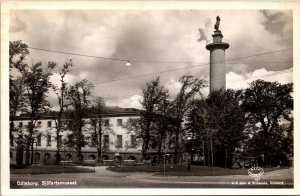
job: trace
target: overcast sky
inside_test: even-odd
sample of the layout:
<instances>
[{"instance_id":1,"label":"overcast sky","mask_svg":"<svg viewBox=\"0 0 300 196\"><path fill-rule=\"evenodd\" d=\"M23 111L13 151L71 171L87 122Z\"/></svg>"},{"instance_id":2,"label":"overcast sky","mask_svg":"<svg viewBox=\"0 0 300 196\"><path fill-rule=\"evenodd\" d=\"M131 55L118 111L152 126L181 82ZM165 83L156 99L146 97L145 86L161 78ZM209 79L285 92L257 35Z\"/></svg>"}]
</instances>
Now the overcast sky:
<instances>
[{"instance_id":1,"label":"overcast sky","mask_svg":"<svg viewBox=\"0 0 300 196\"><path fill-rule=\"evenodd\" d=\"M170 90L170 94L174 96L180 87L178 79L185 74L189 74L198 78L209 79L209 52L205 49L206 41L211 39L217 14L221 17L220 29L231 46L226 51L226 59L233 59L280 50L291 49L293 45L292 12L288 11L243 10L239 11L233 10L222 11L218 10L140 10L107 10L47 11L43 10L25 11L18 10L10 12L10 41L21 40L31 47L88 55L128 60L182 62L190 63L168 63L132 62L131 67L125 66L125 62L107 60L32 50L27 58L28 63L55 61L61 67L66 60L72 59L74 64L67 78L70 83L85 79L95 83L94 96L101 96L107 98L107 105L113 106L141 108L139 102L141 91L147 81L153 79L155 75L104 83L101 82L192 66L200 65L196 67L158 74L161 78L162 83ZM244 58L227 62L227 88L239 89L248 87L249 82L260 78L265 80L285 83L293 81L292 74L293 62L292 49L287 51ZM53 104L57 106L54 94L50 92L49 99ZM58 73L51 78L53 82L58 82ZM208 88L204 90L204 94L208 94Z\"/></svg>"}]
</instances>

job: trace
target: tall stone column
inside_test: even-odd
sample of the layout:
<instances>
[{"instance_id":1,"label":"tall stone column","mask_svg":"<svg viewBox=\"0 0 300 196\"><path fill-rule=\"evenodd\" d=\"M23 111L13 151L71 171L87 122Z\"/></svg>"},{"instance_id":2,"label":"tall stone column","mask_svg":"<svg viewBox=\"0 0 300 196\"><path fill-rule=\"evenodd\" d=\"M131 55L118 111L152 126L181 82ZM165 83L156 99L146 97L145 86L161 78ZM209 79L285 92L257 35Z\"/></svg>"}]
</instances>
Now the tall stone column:
<instances>
[{"instance_id":1,"label":"tall stone column","mask_svg":"<svg viewBox=\"0 0 300 196\"><path fill-rule=\"evenodd\" d=\"M206 46L206 49L210 51L210 93L213 91L219 90L221 89L226 90L226 72L225 55L225 51L228 47L229 49L229 44L225 42L222 41L223 36L220 30L215 26L216 30L212 36L213 40L208 42Z\"/></svg>"}]
</instances>

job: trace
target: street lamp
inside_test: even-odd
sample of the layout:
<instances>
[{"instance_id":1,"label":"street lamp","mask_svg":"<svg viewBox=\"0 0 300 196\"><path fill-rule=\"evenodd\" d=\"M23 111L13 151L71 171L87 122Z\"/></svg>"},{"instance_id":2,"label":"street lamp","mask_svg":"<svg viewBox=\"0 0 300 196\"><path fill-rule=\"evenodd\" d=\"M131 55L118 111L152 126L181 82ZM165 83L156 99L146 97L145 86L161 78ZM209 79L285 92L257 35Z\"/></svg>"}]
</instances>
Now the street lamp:
<instances>
[{"instance_id":1,"label":"street lamp","mask_svg":"<svg viewBox=\"0 0 300 196\"><path fill-rule=\"evenodd\" d=\"M128 62L124 65L128 66L132 66L131 65L130 61L126 61Z\"/></svg>"}]
</instances>

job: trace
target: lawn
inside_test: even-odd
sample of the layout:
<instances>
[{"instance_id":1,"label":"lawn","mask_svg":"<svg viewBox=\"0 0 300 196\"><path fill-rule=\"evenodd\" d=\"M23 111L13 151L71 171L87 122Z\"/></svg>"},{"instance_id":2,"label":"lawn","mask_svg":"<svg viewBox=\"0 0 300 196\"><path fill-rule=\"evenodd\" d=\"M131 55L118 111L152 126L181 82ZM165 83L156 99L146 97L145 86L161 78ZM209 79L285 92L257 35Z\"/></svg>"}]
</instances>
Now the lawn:
<instances>
[{"instance_id":1,"label":"lawn","mask_svg":"<svg viewBox=\"0 0 300 196\"><path fill-rule=\"evenodd\" d=\"M248 175L248 170L247 168L243 169L232 169L217 167L208 167L192 165L189 172L187 169L187 166L177 165L166 165L165 170L165 175L170 176L214 176L235 175ZM164 175L164 166L162 165L148 166L150 165L145 165L141 166L134 166L114 167L110 167L108 168L109 170L122 173L127 172L148 172L153 173L156 175ZM282 168L264 168L264 173L280 169L284 169Z\"/></svg>"},{"instance_id":2,"label":"lawn","mask_svg":"<svg viewBox=\"0 0 300 196\"><path fill-rule=\"evenodd\" d=\"M48 174L67 173L93 173L95 172L94 168L88 168L73 166L68 166L64 167L63 165L33 165L31 166L27 166L24 168L17 169L13 168L10 169L10 173L13 174L29 174L33 175L38 174Z\"/></svg>"}]
</instances>

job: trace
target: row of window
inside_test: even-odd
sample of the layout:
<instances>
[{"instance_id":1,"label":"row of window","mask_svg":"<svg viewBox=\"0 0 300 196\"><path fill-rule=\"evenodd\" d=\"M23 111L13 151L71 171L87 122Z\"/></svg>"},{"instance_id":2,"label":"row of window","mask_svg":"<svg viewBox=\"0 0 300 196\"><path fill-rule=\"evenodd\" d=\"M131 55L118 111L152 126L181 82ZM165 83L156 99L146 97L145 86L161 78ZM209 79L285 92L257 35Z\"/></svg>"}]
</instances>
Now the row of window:
<instances>
[{"instance_id":1,"label":"row of window","mask_svg":"<svg viewBox=\"0 0 300 196\"><path fill-rule=\"evenodd\" d=\"M117 126L122 126L123 124L123 119L117 119ZM110 121L109 119L105 119L104 122L104 126L108 126L110 125ZM52 127L52 121L47 121L47 127ZM43 122L39 121L37 123L38 127L40 127L42 123ZM19 127L22 128L23 126L23 122L19 122ZM29 126L31 122L28 122L28 124Z\"/></svg>"},{"instance_id":2,"label":"row of window","mask_svg":"<svg viewBox=\"0 0 300 196\"><path fill-rule=\"evenodd\" d=\"M52 121L47 121L47 127L52 127ZM41 121L38 121L37 124L38 127L40 127L42 123ZM19 127L22 128L23 126L23 122L19 122ZM28 122L28 125L32 124L30 123L32 122Z\"/></svg>"},{"instance_id":3,"label":"row of window","mask_svg":"<svg viewBox=\"0 0 300 196\"><path fill-rule=\"evenodd\" d=\"M123 148L123 136L121 135L117 135L117 139L115 147L118 148ZM134 135L130 135L130 142L131 142L129 146L130 147L135 148L137 145L136 136ZM103 138L104 149L106 147L109 147L110 143L110 140L109 135L104 135ZM92 145L93 147L96 143L97 138L95 134L92 134Z\"/></svg>"},{"instance_id":4,"label":"row of window","mask_svg":"<svg viewBox=\"0 0 300 196\"><path fill-rule=\"evenodd\" d=\"M42 134L38 134L37 137L36 145L39 146L41 146ZM50 146L51 146L51 140L52 142L51 137L50 133L49 135L48 133L46 137L47 139L47 144L45 145ZM59 137L60 143L62 140L62 136Z\"/></svg>"},{"instance_id":5,"label":"row of window","mask_svg":"<svg viewBox=\"0 0 300 196\"><path fill-rule=\"evenodd\" d=\"M117 148L123 148L123 139L122 135L117 135L116 149ZM109 136L110 135L104 135L103 140L104 144L105 145L103 146L108 148L110 143ZM135 135L131 135L131 142L130 147L136 147L137 142L136 141L136 137ZM39 146L41 146L42 134L38 134L37 137L36 145ZM91 146L95 146L97 139L96 135L94 134L92 134L92 137ZM49 134L47 134L46 139L47 137L47 141L46 145L48 146L51 146L51 135ZM61 143L62 139L62 136L60 136L59 140Z\"/></svg>"}]
</instances>

